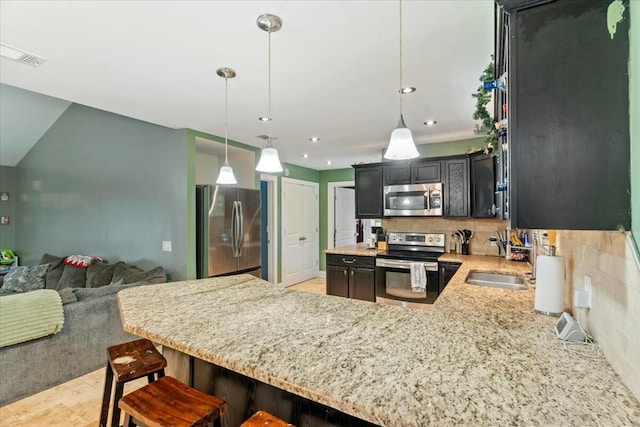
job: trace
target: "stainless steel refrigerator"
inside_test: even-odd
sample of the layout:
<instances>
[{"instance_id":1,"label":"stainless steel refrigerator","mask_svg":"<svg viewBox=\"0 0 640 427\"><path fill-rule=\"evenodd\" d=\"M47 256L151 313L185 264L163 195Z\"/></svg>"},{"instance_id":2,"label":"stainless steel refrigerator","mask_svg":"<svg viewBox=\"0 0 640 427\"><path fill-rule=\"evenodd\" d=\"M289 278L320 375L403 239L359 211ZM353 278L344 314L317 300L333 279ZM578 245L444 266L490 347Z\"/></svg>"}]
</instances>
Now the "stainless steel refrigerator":
<instances>
[{"instance_id":1,"label":"stainless steel refrigerator","mask_svg":"<svg viewBox=\"0 0 640 427\"><path fill-rule=\"evenodd\" d=\"M261 203L259 190L236 188L225 186L204 185L196 187L197 271L197 277L202 278L243 273L249 273L260 277L261 248L260 233L260 215Z\"/></svg>"}]
</instances>

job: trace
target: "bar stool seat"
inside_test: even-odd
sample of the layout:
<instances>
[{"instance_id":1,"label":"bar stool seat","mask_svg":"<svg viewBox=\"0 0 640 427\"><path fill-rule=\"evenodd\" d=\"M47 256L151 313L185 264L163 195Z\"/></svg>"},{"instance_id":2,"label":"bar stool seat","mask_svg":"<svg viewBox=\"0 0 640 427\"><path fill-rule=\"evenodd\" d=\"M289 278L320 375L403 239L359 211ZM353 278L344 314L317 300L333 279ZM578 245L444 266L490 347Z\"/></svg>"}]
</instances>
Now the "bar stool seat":
<instances>
[{"instance_id":1,"label":"bar stool seat","mask_svg":"<svg viewBox=\"0 0 640 427\"><path fill-rule=\"evenodd\" d=\"M164 369L167 365L166 359L160 354L151 341L144 339L124 343L107 348L108 359L105 374L105 382L99 426L106 427L111 399L111 392L114 381L116 385L113 403L111 427L119 427L120 411L117 403L122 397L125 383L142 377L147 376L149 383L154 382L156 374L158 378L164 377Z\"/></svg>"},{"instance_id":2,"label":"bar stool seat","mask_svg":"<svg viewBox=\"0 0 640 427\"><path fill-rule=\"evenodd\" d=\"M280 419L265 411L258 411L251 417L244 422L240 427L295 427L294 425L286 422Z\"/></svg>"},{"instance_id":3,"label":"bar stool seat","mask_svg":"<svg viewBox=\"0 0 640 427\"><path fill-rule=\"evenodd\" d=\"M198 427L205 426L214 421L215 425L220 426L220 416L227 410L226 402L220 398L204 393L192 388L169 376L166 376L124 396L119 402L119 406L125 415L125 427L132 427L139 423L149 427Z\"/></svg>"}]
</instances>

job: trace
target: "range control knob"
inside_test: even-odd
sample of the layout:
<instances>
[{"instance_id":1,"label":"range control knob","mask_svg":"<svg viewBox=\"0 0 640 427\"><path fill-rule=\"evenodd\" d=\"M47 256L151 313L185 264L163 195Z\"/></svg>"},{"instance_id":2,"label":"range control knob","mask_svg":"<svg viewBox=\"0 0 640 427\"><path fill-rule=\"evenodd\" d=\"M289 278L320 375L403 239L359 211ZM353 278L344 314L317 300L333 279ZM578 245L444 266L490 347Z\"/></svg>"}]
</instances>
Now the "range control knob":
<instances>
[{"instance_id":1,"label":"range control knob","mask_svg":"<svg viewBox=\"0 0 640 427\"><path fill-rule=\"evenodd\" d=\"M428 237L428 242L431 243L433 243L433 237L431 236Z\"/></svg>"}]
</instances>

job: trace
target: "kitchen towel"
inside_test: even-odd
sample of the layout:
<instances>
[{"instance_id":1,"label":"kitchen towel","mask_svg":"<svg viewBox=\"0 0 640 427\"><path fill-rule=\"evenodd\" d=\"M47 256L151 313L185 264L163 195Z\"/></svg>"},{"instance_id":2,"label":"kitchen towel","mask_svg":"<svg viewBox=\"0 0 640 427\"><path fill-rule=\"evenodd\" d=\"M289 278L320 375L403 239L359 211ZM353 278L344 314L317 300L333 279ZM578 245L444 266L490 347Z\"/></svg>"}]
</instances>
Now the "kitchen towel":
<instances>
[{"instance_id":1,"label":"kitchen towel","mask_svg":"<svg viewBox=\"0 0 640 427\"><path fill-rule=\"evenodd\" d=\"M417 292L425 292L426 290L427 280L426 271L423 263L410 263L411 281L411 285L412 291Z\"/></svg>"}]
</instances>

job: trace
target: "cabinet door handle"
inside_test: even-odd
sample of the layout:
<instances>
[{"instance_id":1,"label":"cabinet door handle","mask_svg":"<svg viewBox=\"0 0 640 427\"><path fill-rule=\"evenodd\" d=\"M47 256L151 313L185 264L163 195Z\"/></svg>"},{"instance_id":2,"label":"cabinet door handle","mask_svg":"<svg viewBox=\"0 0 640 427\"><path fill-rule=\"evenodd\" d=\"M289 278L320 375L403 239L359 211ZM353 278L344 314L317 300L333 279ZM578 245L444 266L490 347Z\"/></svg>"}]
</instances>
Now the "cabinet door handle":
<instances>
[{"instance_id":1,"label":"cabinet door handle","mask_svg":"<svg viewBox=\"0 0 640 427\"><path fill-rule=\"evenodd\" d=\"M351 271L351 276L355 275L354 274L354 272L352 269Z\"/></svg>"},{"instance_id":2,"label":"cabinet door handle","mask_svg":"<svg viewBox=\"0 0 640 427\"><path fill-rule=\"evenodd\" d=\"M342 261L347 264L352 264L356 262L356 259L348 260L344 258L342 258Z\"/></svg>"},{"instance_id":3,"label":"cabinet door handle","mask_svg":"<svg viewBox=\"0 0 640 427\"><path fill-rule=\"evenodd\" d=\"M347 270L345 270L347 269L343 270L343 275L346 276L347 274Z\"/></svg>"}]
</instances>

